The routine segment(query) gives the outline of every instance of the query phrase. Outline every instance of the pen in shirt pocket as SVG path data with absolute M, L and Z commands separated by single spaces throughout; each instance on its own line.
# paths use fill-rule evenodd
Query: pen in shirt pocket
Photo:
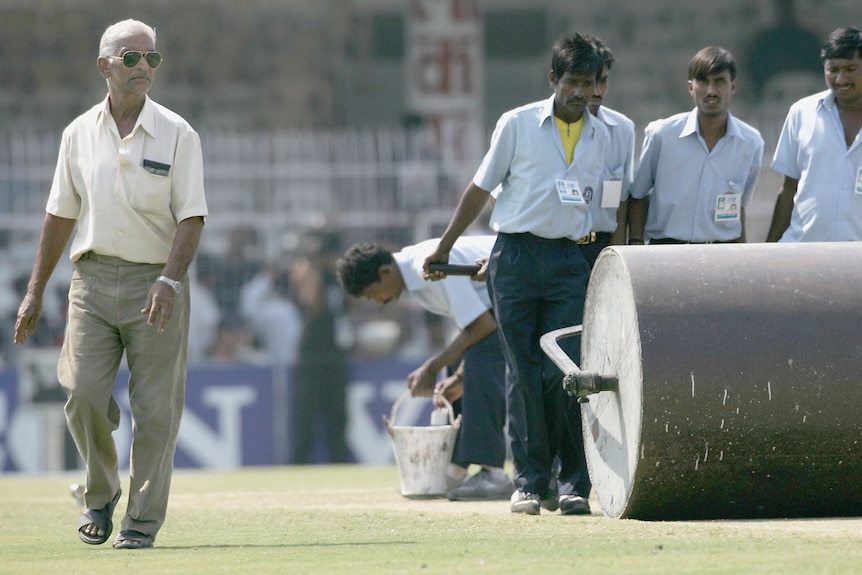
M 143 168 L 150 173 L 154 175 L 159 176 L 165 177 L 169 175 L 170 170 L 171 166 L 170 165 L 157 162 L 151 160 L 143 159 Z

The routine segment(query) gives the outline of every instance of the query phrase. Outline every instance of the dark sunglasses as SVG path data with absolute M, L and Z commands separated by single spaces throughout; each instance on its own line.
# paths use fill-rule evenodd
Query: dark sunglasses
M 117 59 L 121 59 L 125 67 L 129 68 L 133 68 L 139 64 L 142 58 L 145 58 L 148 65 L 151 69 L 157 69 L 163 61 L 160 53 L 155 51 L 126 51 L 120 56 L 109 56 L 109 58 Z

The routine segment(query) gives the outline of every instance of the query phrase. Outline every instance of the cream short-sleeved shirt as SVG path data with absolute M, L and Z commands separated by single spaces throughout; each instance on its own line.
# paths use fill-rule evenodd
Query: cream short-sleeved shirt
M 56 169 L 46 209 L 51 215 L 77 220 L 77 231 L 72 241 L 70 255 L 72 262 L 88 251 L 133 262 L 159 264 L 167 261 L 179 222 L 190 217 L 206 216 L 208 212 L 204 191 L 202 154 L 199 136 L 183 118 L 147 97 L 134 129 L 122 140 L 108 106 L 108 98 L 74 120 L 63 132 Z

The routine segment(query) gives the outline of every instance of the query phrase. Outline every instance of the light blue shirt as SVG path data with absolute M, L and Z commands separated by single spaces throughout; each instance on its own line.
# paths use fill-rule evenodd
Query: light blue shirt
M 461 331 L 481 315 L 492 308 L 486 283 L 473 281 L 467 276 L 450 276 L 438 281 L 426 281 L 423 277 L 423 265 L 426 258 L 435 251 L 439 242 L 437 238 L 406 247 L 392 255 L 404 279 L 407 297 L 431 313 L 451 318 Z M 497 236 L 484 235 L 482 236 L 460 236 L 449 253 L 449 264 L 474 264 L 480 258 L 489 258 Z
M 856 193 L 857 181 L 862 164 L 862 131 L 857 134 L 852 145 L 848 149 L 833 95 L 828 90 L 799 100 L 790 107 L 772 161 L 772 168 L 789 177 L 799 180 L 789 227 L 782 236 L 781 242 L 818 241 L 862 241 L 862 193 Z
M 501 185 L 490 220 L 491 228 L 498 232 L 509 233 L 528 233 L 548 239 L 567 238 L 576 240 L 588 234 L 593 227 L 588 205 L 563 205 L 557 191 L 557 180 L 576 181 L 584 196 L 592 196 L 594 201 L 600 197 L 606 152 L 611 142 L 606 126 L 586 111 L 581 136 L 574 150 L 572 164 L 567 162 L 558 128 L 553 118 L 553 96 L 545 100 L 523 106 L 505 113 L 500 118 L 492 135 L 490 147 L 472 180 L 475 185 L 490 192 Z
M 726 133 L 710 152 L 698 130 L 697 109 L 655 121 L 647 126 L 639 164 L 631 190 L 632 197 L 641 199 L 651 195 L 645 230 L 646 239 L 667 238 L 695 242 L 718 241 L 731 241 L 740 237 L 742 232 L 741 219 L 715 222 L 717 197 L 726 193 L 741 194 L 743 207 L 749 205 L 761 167 L 764 143 L 760 132 L 729 114 Z
M 628 191 L 633 180 L 635 144 L 635 126 L 633 121 L 619 112 L 601 105 L 596 116 L 607 127 L 610 137 L 610 144 L 605 161 L 605 169 L 603 180 L 619 180 L 621 184 L 621 192 L 620 201 L 626 200 L 628 196 Z M 592 231 L 599 232 L 615 232 L 617 225 L 617 208 L 601 208 L 604 186 L 599 197 L 591 202 L 590 207 L 592 222 Z

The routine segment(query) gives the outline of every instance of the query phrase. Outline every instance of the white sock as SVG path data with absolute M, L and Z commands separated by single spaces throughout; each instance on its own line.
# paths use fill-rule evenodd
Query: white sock
M 505 470 L 501 467 L 482 466 L 483 469 L 489 471 L 491 475 L 498 476 L 506 476 Z
M 460 479 L 466 476 L 468 469 L 455 464 L 450 464 L 447 471 L 448 476 L 454 479 Z

